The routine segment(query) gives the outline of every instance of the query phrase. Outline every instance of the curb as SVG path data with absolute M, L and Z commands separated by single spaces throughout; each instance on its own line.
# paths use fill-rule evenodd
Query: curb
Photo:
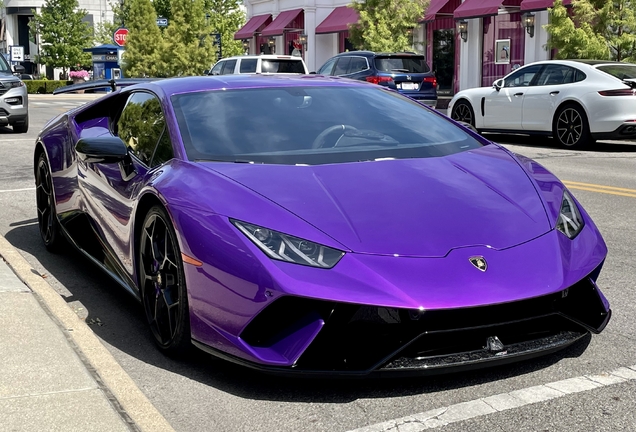
M 168 422 L 141 391 L 130 377 L 123 369 L 85 322 L 76 315 L 63 299 L 39 274 L 13 246 L 0 234 L 0 255 L 20 280 L 26 284 L 39 298 L 40 302 L 58 322 L 67 337 L 93 369 L 97 376 L 116 399 L 122 410 L 142 432 L 175 432 Z

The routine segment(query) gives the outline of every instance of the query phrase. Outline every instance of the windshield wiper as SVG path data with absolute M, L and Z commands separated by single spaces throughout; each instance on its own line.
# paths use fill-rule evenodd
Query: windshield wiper
M 391 69 L 391 72 L 403 72 L 407 73 L 410 71 L 407 69 Z

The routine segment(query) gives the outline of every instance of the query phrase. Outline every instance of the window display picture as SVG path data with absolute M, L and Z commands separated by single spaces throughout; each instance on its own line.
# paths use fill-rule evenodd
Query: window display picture
M 495 40 L 495 64 L 509 64 L 511 55 L 510 54 L 510 39 Z

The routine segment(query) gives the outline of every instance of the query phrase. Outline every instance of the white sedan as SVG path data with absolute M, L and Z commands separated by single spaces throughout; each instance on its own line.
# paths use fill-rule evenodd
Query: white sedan
M 599 139 L 621 140 L 636 139 L 636 64 L 588 60 L 552 60 L 528 64 L 514 71 L 505 77 L 494 82 L 492 87 L 475 88 L 461 91 L 454 96 L 447 109 L 453 119 L 470 124 L 480 132 L 518 133 L 552 136 L 560 145 L 571 148 L 581 148 Z

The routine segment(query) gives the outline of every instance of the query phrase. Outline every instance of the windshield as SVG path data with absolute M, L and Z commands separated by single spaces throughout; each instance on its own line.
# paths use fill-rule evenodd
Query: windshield
M 339 163 L 386 158 L 420 158 L 447 155 L 479 147 L 482 145 L 462 129 L 410 99 L 395 93 L 370 86 L 368 87 L 287 87 L 209 91 L 174 95 L 172 100 L 187 155 L 190 160 L 206 160 L 276 164 L 316 164 Z
M 280 60 L 278 59 L 274 60 L 262 59 L 261 70 L 262 73 L 293 73 L 304 74 L 305 72 L 302 61 L 298 60 Z
M 430 70 L 423 56 L 412 56 L 396 57 L 398 56 L 384 57 L 379 56 L 375 58 L 375 66 L 379 71 L 388 72 L 419 73 L 428 73 Z
M 12 71 L 9 65 L 3 55 L 0 55 L 0 73 L 12 73 Z
M 636 65 L 616 64 L 606 65 L 598 66 L 597 69 L 609 74 L 617 78 L 622 80 L 629 79 L 636 79 Z

